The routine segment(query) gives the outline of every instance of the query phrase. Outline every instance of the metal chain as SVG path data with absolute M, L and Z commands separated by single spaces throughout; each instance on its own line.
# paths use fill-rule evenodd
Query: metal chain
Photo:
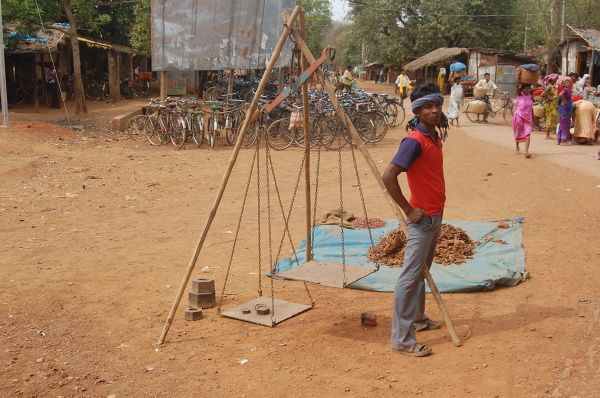
M 352 158 L 356 175 L 358 188 L 359 188 L 360 197 L 364 215 L 366 222 L 371 244 L 371 246 L 374 246 L 374 240 L 372 234 L 370 223 L 367 213 L 363 192 L 358 169 L 354 148 L 352 145 L 351 148 Z M 377 271 L 381 268 L 378 260 L 375 260 L 376 269 Z
M 311 242 L 313 242 L 313 246 L 311 248 L 311 258 L 314 258 L 314 242 L 316 218 L 317 212 L 318 194 L 319 182 L 320 170 L 321 148 L 319 145 L 317 153 L 317 161 L 315 177 L 314 199 L 313 208 L 313 214 L 311 234 Z
M 272 244 L 271 201 L 270 184 L 269 163 L 271 162 L 271 158 L 269 150 L 269 146 L 265 136 L 263 135 L 264 142 L 266 149 L 265 162 L 266 174 L 267 196 L 267 205 L 268 227 L 269 260 L 271 275 L 270 283 L 271 297 L 271 326 L 275 326 L 276 322 L 275 318 L 274 285 L 273 259 Z M 260 141 L 259 144 L 260 147 Z
M 345 245 L 345 241 L 344 228 L 343 224 L 344 220 L 343 215 L 344 215 L 343 200 L 343 182 L 342 165 L 342 161 L 341 148 L 338 148 L 338 163 L 339 185 L 340 207 L 341 217 L 342 221 L 341 230 L 341 241 L 342 259 L 343 281 L 343 287 L 346 288 L 346 272 Z
M 272 262 L 272 268 L 271 273 L 276 274 L 276 264 L 280 257 L 281 252 L 286 235 L 288 236 L 289 241 L 294 257 L 295 261 L 299 266 L 299 261 L 295 247 L 289 229 L 289 220 L 290 220 L 302 174 L 306 158 L 306 152 L 302 159 L 292 197 L 287 216 L 285 215 L 285 211 L 283 207 L 283 204 L 276 179 L 275 172 L 272 160 L 269 161 L 269 163 L 273 177 L 274 185 L 276 191 L 280 209 L 283 216 L 284 226 L 284 230 L 282 238 L 280 242 L 276 258 L 276 262 Z M 310 293 L 307 285 L 305 283 L 305 288 L 311 301 L 311 306 L 315 306 L 315 301 Z M 267 147 L 267 157 L 271 159 L 269 150 Z
M 236 246 L 238 238 L 244 211 L 247 199 L 254 168 L 257 158 L 256 152 L 251 166 L 249 173 L 248 179 L 240 213 L 233 242 L 231 253 L 229 259 L 226 273 L 222 292 L 219 300 L 219 304 L 217 309 L 217 313 L 220 314 L 221 312 L 221 308 L 226 289 L 226 287 L 230 273 L 231 267 Z
M 260 157 L 260 146 L 258 143 L 255 147 L 256 168 L 257 192 L 257 218 L 258 260 L 258 296 L 262 297 L 263 293 L 262 288 L 262 259 L 261 236 L 261 190 Z

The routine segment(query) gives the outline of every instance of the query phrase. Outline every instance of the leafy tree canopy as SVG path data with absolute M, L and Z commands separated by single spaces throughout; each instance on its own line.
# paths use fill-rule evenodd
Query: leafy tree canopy
M 331 2 L 328 0 L 298 0 L 296 4 L 304 8 L 307 31 L 307 43 L 312 53 L 318 58 L 322 52 L 323 46 L 322 42 L 325 34 L 328 30 L 332 28 L 332 21 Z

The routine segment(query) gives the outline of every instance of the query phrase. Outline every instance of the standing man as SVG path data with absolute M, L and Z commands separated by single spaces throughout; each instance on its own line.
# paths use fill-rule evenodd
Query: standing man
M 411 93 L 412 111 L 417 119 L 416 128 L 403 139 L 397 152 L 382 177 L 386 189 L 408 218 L 408 235 L 403 267 L 394 289 L 394 302 L 391 344 L 394 351 L 406 355 L 418 357 L 428 355 L 432 349 L 417 342 L 415 331 L 439 329 L 440 323 L 430 320 L 425 314 L 425 283 L 422 271 L 424 266 L 431 267 L 442 222 L 442 215 L 446 198 L 443 166 L 442 141 L 436 129 L 442 120 L 443 97 L 437 86 L 433 82 L 418 87 Z M 398 176 L 405 171 L 411 193 L 409 202 L 399 187 Z
M 352 66 L 348 65 L 346 71 L 344 72 L 343 79 L 344 88 L 348 90 L 348 91 L 352 91 L 352 86 L 353 78 L 351 70 L 352 72 Z
M 484 88 L 488 97 L 493 97 L 495 90 L 502 95 L 502 91 L 498 89 L 498 88 L 494 82 L 490 81 L 490 73 L 485 73 L 484 78 L 477 83 L 475 87 Z M 484 113 L 482 122 L 487 123 L 488 111 L 486 106 L 486 110 Z
M 52 66 L 49 70 L 46 76 L 47 87 L 49 92 L 51 96 L 51 108 L 60 108 L 59 101 L 60 92 L 60 88 L 58 84 L 60 74 L 56 67 Z
M 407 76 L 404 69 L 400 69 L 400 74 L 397 79 L 398 92 L 399 92 L 401 99 L 400 103 L 402 107 L 403 106 L 403 102 L 406 97 L 407 99 L 408 93 L 408 86 L 411 82 L 410 78 Z

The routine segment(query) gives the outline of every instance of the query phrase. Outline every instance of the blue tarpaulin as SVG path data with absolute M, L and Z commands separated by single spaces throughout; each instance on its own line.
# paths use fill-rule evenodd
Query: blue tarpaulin
M 464 230 L 472 240 L 481 244 L 475 248 L 475 255 L 462 264 L 441 265 L 434 262 L 431 268 L 431 273 L 439 290 L 443 292 L 465 292 L 481 290 L 488 291 L 493 289 L 497 284 L 511 286 L 518 284 L 522 279 L 525 268 L 525 256 L 522 244 L 522 232 L 520 224 L 514 220 L 504 220 L 510 228 L 498 228 L 498 221 L 469 222 L 465 221 L 451 221 L 446 223 Z M 313 251 L 315 260 L 342 263 L 342 230 L 339 226 L 319 225 L 314 228 Z M 358 265 L 375 269 L 377 265 L 367 259 L 367 250 L 372 245 L 368 229 L 344 229 L 343 234 L 345 264 Z M 381 265 L 378 271 L 365 277 L 350 285 L 351 288 L 384 292 L 392 292 L 401 269 Z M 282 259 L 277 265 L 276 273 L 289 270 L 305 262 L 305 251 L 306 240 L 304 236 L 295 257 Z M 371 230 L 374 245 L 391 230 L 398 227 L 398 220 L 387 220 L 388 226 Z M 494 240 L 501 240 L 507 243 L 494 242 Z

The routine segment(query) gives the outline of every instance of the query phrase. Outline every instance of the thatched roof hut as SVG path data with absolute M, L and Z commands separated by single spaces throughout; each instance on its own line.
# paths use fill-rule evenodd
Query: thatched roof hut
M 410 71 L 416 71 L 422 68 L 432 66 L 439 64 L 446 64 L 450 62 L 444 62 L 450 60 L 462 54 L 468 54 L 469 50 L 468 48 L 454 47 L 449 48 L 447 47 L 443 47 L 435 50 L 411 62 L 404 67 L 405 70 Z

